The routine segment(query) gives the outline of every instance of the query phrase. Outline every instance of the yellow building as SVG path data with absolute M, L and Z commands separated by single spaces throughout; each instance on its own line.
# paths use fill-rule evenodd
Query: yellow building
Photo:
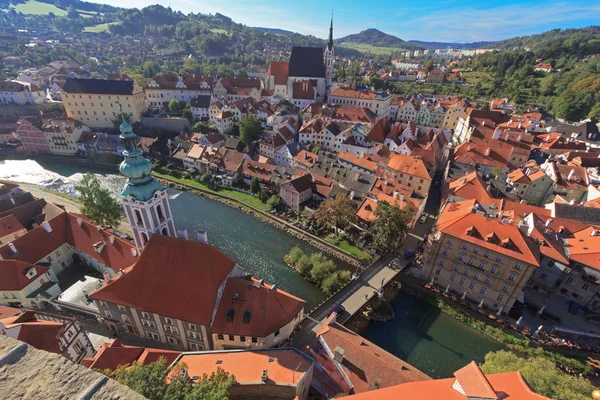
M 65 83 L 62 98 L 67 117 L 74 119 L 92 128 L 114 128 L 113 120 L 117 118 L 117 114 L 120 104 L 125 113 L 130 115 L 130 123 L 139 122 L 146 105 L 145 96 L 142 88 L 133 81 L 101 79 L 77 79 L 69 78 Z
M 90 132 L 90 128 L 78 121 L 71 119 L 66 119 L 54 120 L 50 119 L 44 121 L 41 129 L 50 147 L 52 154 L 63 155 L 73 155 L 78 152 L 77 143 L 83 132 Z
M 537 244 L 517 227 L 500 219 L 496 209 L 486 209 L 475 200 L 468 200 L 450 204 L 445 207 L 426 243 L 421 274 L 422 279 L 444 288 L 450 292 L 488 308 L 506 313 L 510 310 L 535 270 L 540 266 L 540 252 Z

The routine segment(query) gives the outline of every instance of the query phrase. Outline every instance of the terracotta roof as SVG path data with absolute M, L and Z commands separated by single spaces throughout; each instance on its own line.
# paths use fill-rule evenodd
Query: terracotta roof
M 351 164 L 358 166 L 367 170 L 373 172 L 377 169 L 377 165 L 375 162 L 371 161 L 366 157 L 359 157 L 353 154 L 342 151 L 338 153 L 338 159 Z
M 385 117 L 376 122 L 367 135 L 367 139 L 379 143 L 384 143 L 386 138 L 392 129 L 389 121 L 387 117 Z
M 243 168 L 243 174 L 258 178 L 266 181 L 270 180 L 271 177 L 276 167 L 275 165 L 268 164 L 250 160 L 244 160 L 242 168 Z
M 345 88 L 341 87 L 331 92 L 329 96 L 333 96 L 342 97 L 362 99 L 372 100 L 377 97 L 377 93 L 370 91 L 358 91 L 353 89 Z
M 474 171 L 461 178 L 455 180 L 445 185 L 444 185 L 442 198 L 446 199 L 451 195 L 463 199 L 475 199 L 487 205 L 496 204 L 497 200 L 490 196 L 486 189 L 485 183 L 476 171 Z
M 494 400 L 499 398 L 487 379 L 476 363 L 473 360 L 471 363 L 454 373 L 454 375 L 457 381 L 467 398 L 495 399 Z
M 293 158 L 297 161 L 306 166 L 311 167 L 316 163 L 317 159 L 317 155 L 309 152 L 305 150 L 302 150 Z
M 375 345 L 343 326 L 333 321 L 334 313 L 329 319 L 325 321 L 317 333 L 317 338 L 310 346 L 308 352 L 321 366 L 317 368 L 321 373 L 313 375 L 313 386 L 330 387 L 331 385 L 321 381 L 329 380 L 338 381 L 338 388 L 348 387 L 340 369 L 352 384 L 354 393 L 361 393 L 380 388 L 388 387 L 408 382 L 428 380 L 432 379 L 414 367 Z M 342 363 L 334 362 L 331 356 L 338 347 L 345 352 Z M 328 347 L 330 353 L 324 348 L 323 343 Z M 321 393 L 324 395 L 332 397 L 330 393 Z
M 306 80 L 302 81 L 297 81 L 293 82 L 293 86 L 292 97 L 293 99 L 308 100 L 314 100 L 316 92 L 310 81 Z
M 306 174 L 301 176 L 294 178 L 284 183 L 284 185 L 289 186 L 299 193 L 302 193 L 308 190 L 312 189 L 313 184 L 312 180 L 312 176 L 310 174 Z
M 358 209 L 356 213 L 359 218 L 367 222 L 371 222 L 375 220 L 375 216 L 374 213 L 377 207 L 377 202 L 370 198 L 366 197 L 362 202 Z
M 387 167 L 398 172 L 416 176 L 423 179 L 430 180 L 432 179 L 425 165 L 422 160 L 409 155 L 407 155 L 392 153 L 387 163 Z
M 9 307 L 0 305 L 0 320 L 14 316 L 22 313 L 22 310 L 18 308 Z
M 25 229 L 19 221 L 13 214 L 0 218 L 0 238 L 4 237 L 11 234 Z
M 257 280 L 240 277 L 228 279 L 210 332 L 222 334 L 232 334 L 253 337 L 266 337 L 289 323 L 298 317 L 304 306 L 305 301 L 298 298 L 273 286 L 262 284 Z M 230 318 L 233 309 L 233 318 Z
M 363 123 L 376 123 L 376 114 L 372 112 L 369 108 L 345 105 L 337 105 L 330 108 L 325 109 L 323 113 L 328 115 L 331 119 L 338 120 Z
M 208 326 L 210 322 L 217 296 L 218 289 L 235 266 L 235 262 L 213 246 L 206 244 L 154 234 L 150 239 L 138 260 L 132 267 L 126 269 L 123 275 L 118 274 L 111 282 L 104 285 L 90 296 L 94 299 L 125 305 L 154 313 Z
M 414 190 L 399 183 L 388 181 L 382 178 L 378 178 L 373 185 L 370 192 L 376 196 L 380 194 L 384 194 L 389 196 L 393 196 L 396 191 L 405 198 L 409 198 L 413 195 Z
M 227 149 L 222 159 L 223 165 L 228 172 L 234 172 L 238 171 L 244 160 L 245 154 L 231 149 Z
M 182 352 L 131 346 L 127 346 L 123 345 L 120 339 L 115 339 L 110 343 L 104 343 L 93 357 L 86 357 L 82 362 L 87 368 L 102 370 L 107 369 L 112 370 L 116 370 L 119 366 L 131 364 L 136 361 L 143 365 L 147 365 L 157 361 L 160 357 L 164 357 L 167 365 L 170 365 Z
M 46 267 L 32 264 L 17 260 L 0 260 L 0 290 L 5 291 L 18 291 L 22 290 L 49 270 L 49 267 Z M 27 278 L 26 274 L 32 268 L 36 271 L 36 275 L 31 279 Z
M 262 384 L 262 374 L 265 369 L 268 376 L 269 384 L 285 386 L 296 386 L 312 366 L 313 360 L 297 350 L 290 348 L 280 348 L 278 349 L 233 350 L 206 352 L 184 353 L 178 358 L 177 363 L 185 363 L 188 377 L 200 377 L 206 374 L 210 374 L 220 368 L 235 376 L 236 384 L 243 385 L 249 385 Z
M 60 354 L 58 336 L 59 332 L 64 325 L 59 322 L 40 320 L 36 318 L 34 312 L 27 311 L 18 315 L 6 318 L 0 321 L 8 329 L 19 327 L 17 339 L 26 343 L 40 350 L 44 350 L 50 352 Z
M 331 193 L 333 189 L 338 184 L 334 180 L 324 177 L 320 175 L 312 174 L 313 180 L 313 192 L 326 199 Z
M 187 154 L 187 157 L 193 159 L 200 159 L 206 149 L 206 146 L 197 144 L 194 144 L 190 150 Z

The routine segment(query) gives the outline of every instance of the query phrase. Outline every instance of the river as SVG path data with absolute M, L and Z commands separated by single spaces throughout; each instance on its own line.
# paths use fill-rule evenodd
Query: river
M 279 230 L 236 209 L 192 193 L 169 189 L 172 211 L 178 229 L 187 229 L 191 233 L 199 229 L 208 231 L 208 241 L 237 261 L 247 271 L 307 301 L 307 310 L 311 309 L 325 299 L 325 295 L 313 285 L 307 282 L 298 274 L 285 265 L 282 258 L 292 247 L 299 246 L 309 253 L 316 250 L 304 242 L 288 235 Z M 500 345 L 480 333 L 444 314 L 425 302 L 405 293 L 400 293 L 392 302 L 396 315 L 395 320 L 385 323 L 373 323 L 359 331 L 364 337 L 433 377 L 451 377 L 453 372 L 473 360 L 481 362 L 487 352 L 502 349 Z M 87 168 L 74 165 L 26 160 L 22 161 L 0 161 L 0 180 L 10 180 L 35 184 L 73 195 L 75 185 L 80 181 Z M 101 178 L 101 184 L 117 196 L 126 180 L 117 174 L 95 171 Z

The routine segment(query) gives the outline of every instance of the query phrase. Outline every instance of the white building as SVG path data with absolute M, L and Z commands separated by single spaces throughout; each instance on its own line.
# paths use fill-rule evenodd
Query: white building
M 173 74 L 166 74 L 160 73 L 152 78 L 152 80 L 148 83 L 144 89 L 148 108 L 159 109 L 165 108 L 172 99 L 189 103 L 195 96 L 211 96 L 213 88 L 211 78 L 206 76 L 193 74 L 185 74 L 181 76 Z

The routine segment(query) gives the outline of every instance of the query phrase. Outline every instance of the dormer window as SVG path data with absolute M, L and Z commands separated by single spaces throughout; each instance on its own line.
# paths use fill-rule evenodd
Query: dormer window
M 226 315 L 226 322 L 233 322 L 234 317 L 235 313 L 235 310 L 233 308 L 229 308 Z
M 31 280 L 33 278 L 37 275 L 37 272 L 35 268 L 30 268 L 26 270 L 25 269 L 24 273 L 27 278 Z

